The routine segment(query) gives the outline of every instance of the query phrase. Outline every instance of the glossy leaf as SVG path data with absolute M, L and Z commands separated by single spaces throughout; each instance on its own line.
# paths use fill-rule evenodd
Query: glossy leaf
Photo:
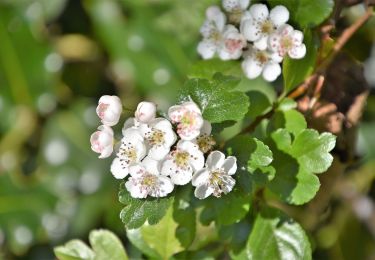
M 59 260 L 89 260 L 94 259 L 95 255 L 95 253 L 83 242 L 79 240 L 72 240 L 68 242 L 63 246 L 59 246 L 54 248 L 54 252 L 56 256 L 57 256 Z
M 90 243 L 92 247 L 96 254 L 95 259 L 97 260 L 104 259 L 108 259 L 127 260 L 128 258 L 125 252 L 125 250 L 121 242 L 112 232 L 105 230 L 95 230 L 90 233 L 89 238 Z

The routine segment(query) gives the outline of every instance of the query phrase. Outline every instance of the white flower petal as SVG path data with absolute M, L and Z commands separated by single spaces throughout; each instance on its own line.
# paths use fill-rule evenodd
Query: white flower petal
M 251 6 L 249 11 L 253 19 L 259 21 L 263 21 L 268 18 L 269 12 L 267 6 L 263 4 L 255 4 Z
M 238 1 L 236 0 L 223 0 L 222 3 L 223 8 L 228 12 L 232 12 L 236 10 L 238 7 Z
M 274 62 L 268 62 L 265 66 L 263 70 L 263 71 L 262 75 L 265 80 L 271 82 L 275 80 L 281 73 L 281 68 L 279 64 Z
M 284 24 L 282 25 L 278 28 L 277 33 L 281 36 L 283 36 L 290 35 L 294 30 L 292 26 L 288 24 Z
M 217 49 L 215 42 L 205 39 L 199 43 L 197 47 L 197 50 L 200 55 L 203 59 L 209 59 L 213 58 Z
M 179 122 L 181 119 L 185 111 L 184 107 L 181 105 L 174 105 L 168 109 L 168 115 L 170 119 L 174 122 Z
M 210 173 L 208 169 L 207 171 L 207 168 L 203 168 L 195 173 L 192 178 L 192 185 L 195 186 L 199 186 L 204 184 L 208 182 L 210 177 Z
M 291 34 L 293 40 L 293 44 L 297 46 L 301 45 L 303 42 L 303 40 L 304 36 L 302 32 L 298 30 L 294 30 Z
M 237 0 L 239 3 L 240 8 L 243 10 L 244 10 L 249 6 L 250 2 L 250 0 Z
M 164 131 L 164 137 L 165 145 L 167 146 L 171 146 L 175 143 L 177 139 L 177 135 L 175 133 L 172 128 L 168 128 L 162 131 Z
M 135 113 L 135 116 L 139 122 L 146 123 L 150 122 L 151 120 L 155 119 L 156 115 L 156 105 L 154 104 L 155 103 L 143 101 L 145 102 L 140 102 L 137 107 L 137 109 Z
M 129 128 L 132 127 L 138 126 L 138 123 L 136 119 L 134 118 L 128 118 L 124 123 L 122 130 L 123 135 L 124 133 L 124 131 Z
M 185 140 L 181 140 L 176 144 L 177 149 L 183 150 L 189 153 L 190 154 L 194 154 L 194 153 L 199 151 L 199 146 L 197 144 L 190 141 Z
M 269 36 L 268 41 L 268 46 L 271 51 L 275 53 L 277 53 L 280 48 L 281 36 L 276 32 L 275 32 Z
M 170 147 L 168 146 L 161 145 L 159 146 L 152 146 L 149 150 L 148 156 L 153 159 L 156 160 L 160 160 L 164 159 L 167 154 L 169 153 L 170 149 Z
M 191 167 L 188 167 L 184 170 L 176 168 L 179 170 L 177 172 L 175 171 L 170 174 L 170 177 L 173 183 L 177 185 L 185 185 L 191 181 L 193 171 Z
M 189 164 L 193 167 L 194 171 L 196 171 L 202 169 L 204 166 L 204 154 L 199 150 L 194 153 L 190 155 L 194 156 L 189 159 Z
M 242 63 L 242 68 L 244 72 L 244 73 L 249 79 L 253 79 L 259 76 L 261 73 L 263 69 L 263 66 L 250 57 L 247 57 Z
M 142 162 L 142 164 L 147 172 L 155 175 L 159 175 L 160 173 L 160 162 L 151 158 L 152 157 L 146 156 Z
M 232 156 L 230 156 L 225 159 L 225 160 L 222 167 L 223 167 L 225 172 L 229 175 L 233 175 L 237 170 L 237 161 L 236 157 Z
M 226 23 L 226 17 L 224 13 L 222 12 L 218 6 L 212 6 L 206 9 L 206 16 L 208 20 L 212 21 L 215 23 L 216 27 L 219 31 L 222 31 Z
M 251 18 L 243 21 L 241 27 L 241 32 L 247 41 L 254 41 L 258 40 L 261 36 L 261 31 L 258 23 L 257 23 L 252 19 Z
M 137 178 L 142 175 L 142 174 L 146 172 L 145 168 L 139 163 L 131 165 L 129 167 L 129 173 L 132 177 L 136 177 Z
M 277 27 L 281 26 L 281 25 L 286 23 L 289 19 L 289 11 L 284 6 L 280 5 L 278 5 L 273 8 L 270 13 L 270 19 L 274 24 Z
M 172 129 L 172 125 L 171 125 L 170 121 L 164 118 L 156 118 L 149 123 L 150 127 L 152 127 L 156 129 L 162 130 L 162 131 L 166 129 Z
M 206 120 L 204 120 L 202 127 L 200 131 L 200 134 L 210 135 L 212 131 L 212 126 L 210 122 Z
M 109 146 L 105 147 L 102 151 L 101 155 L 97 158 L 104 159 L 102 158 L 107 158 L 111 155 L 113 151 L 113 147 L 112 146 Z
M 136 180 L 134 177 L 130 177 L 126 183 L 125 184 L 126 189 L 130 192 L 131 197 L 136 198 L 146 198 L 148 194 L 147 193 L 146 189 L 140 189 L 142 188 L 138 185 L 136 185 Z
M 159 176 L 159 185 L 160 185 L 157 193 L 155 194 L 151 193 L 150 196 L 157 197 L 164 197 L 166 196 L 173 191 L 174 187 L 174 185 L 171 180 L 170 178 L 163 176 Z
M 191 101 L 189 101 L 182 103 L 181 106 L 188 110 L 195 112 L 199 114 L 201 114 L 201 111 L 197 104 Z
M 182 130 L 177 130 L 177 131 L 179 135 L 182 140 L 189 140 L 189 141 L 194 139 L 199 136 L 200 132 L 200 130 L 198 129 L 192 129 L 188 131 L 184 131 L 181 129 Z
M 303 58 L 306 54 L 306 48 L 305 44 L 301 44 L 301 45 L 293 47 L 292 49 L 288 51 L 288 54 L 291 58 L 295 59 L 299 59 Z
M 197 198 L 202 199 L 204 199 L 211 195 L 213 192 L 213 188 L 206 184 L 207 185 L 201 185 L 196 188 L 194 194 Z
M 271 52 L 269 56 L 271 60 L 277 63 L 281 63 L 283 59 L 284 58 L 277 53 L 279 52 Z
M 263 36 L 258 39 L 258 40 L 254 42 L 254 45 L 257 49 L 262 50 L 266 50 L 268 46 L 268 36 Z
M 206 162 L 207 167 L 210 169 L 214 170 L 222 167 L 223 164 L 225 159 L 225 155 L 222 152 L 218 151 L 212 151 L 208 156 Z
M 117 179 L 122 179 L 126 177 L 129 173 L 129 166 L 124 165 L 124 166 L 122 165 L 120 160 L 119 158 L 115 158 L 112 163 L 111 166 L 110 170 L 113 176 Z
M 132 128 L 128 128 L 123 131 L 123 136 L 122 141 L 125 142 L 130 142 L 134 143 L 137 142 L 143 142 L 144 140 L 143 136 L 140 130 L 139 130 L 135 128 L 131 127 Z

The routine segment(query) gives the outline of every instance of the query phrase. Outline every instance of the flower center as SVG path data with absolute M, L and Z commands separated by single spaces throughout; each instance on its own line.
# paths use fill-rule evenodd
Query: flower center
M 282 48 L 286 50 L 286 51 L 292 49 L 293 47 L 293 39 L 289 36 L 288 35 L 283 37 L 282 36 L 280 44 Z
M 149 142 L 152 146 L 157 145 L 162 145 L 164 142 L 164 137 L 165 133 L 162 131 L 158 129 L 153 129 L 149 137 L 147 138 Z
M 209 151 L 213 148 L 216 143 L 212 135 L 208 135 L 204 134 L 197 137 L 197 143 L 199 147 L 200 150 L 204 153 L 210 152 Z
M 221 33 L 217 30 L 213 30 L 210 35 L 210 37 L 213 41 L 217 43 L 221 41 L 222 37 Z
M 241 21 L 241 19 L 243 15 L 243 10 L 239 7 L 235 8 L 229 13 L 229 19 L 230 23 L 235 24 L 239 24 Z
M 190 156 L 188 152 L 184 151 L 177 151 L 174 156 L 174 160 L 177 166 L 181 168 L 187 166 L 189 157 Z
M 213 171 L 212 170 L 210 177 L 209 183 L 212 188 L 214 189 L 213 194 L 216 197 L 220 197 L 222 192 L 226 194 L 230 192 L 233 187 L 235 183 L 235 181 L 231 176 L 227 175 L 224 169 L 217 169 Z
M 129 142 L 127 143 L 122 143 L 122 144 L 119 150 L 118 157 L 119 157 L 121 162 L 126 162 L 124 163 L 129 164 L 137 161 L 137 152 L 134 146 Z
M 99 117 L 101 118 L 105 115 L 104 114 L 109 106 L 109 104 L 104 103 L 100 103 L 98 106 Z
M 255 57 L 256 59 L 259 63 L 264 64 L 268 61 L 268 56 L 266 52 L 262 51 L 257 51 Z
M 141 186 L 143 186 L 147 188 L 148 186 L 151 189 L 156 185 L 158 180 L 157 176 L 154 175 L 149 173 L 145 173 L 143 177 L 141 182 Z
M 268 19 L 266 20 L 262 23 L 260 28 L 262 33 L 265 34 L 271 34 L 274 30 L 275 29 L 273 23 L 269 20 Z
M 231 53 L 232 53 L 240 49 L 242 49 L 243 43 L 244 42 L 240 39 L 227 39 L 225 42 L 225 46 L 227 50 Z
M 196 120 L 195 121 L 196 113 L 194 112 L 189 111 L 185 113 L 184 113 L 183 117 L 181 119 L 180 124 L 181 122 L 181 127 L 186 128 L 186 127 L 190 127 L 194 125 Z

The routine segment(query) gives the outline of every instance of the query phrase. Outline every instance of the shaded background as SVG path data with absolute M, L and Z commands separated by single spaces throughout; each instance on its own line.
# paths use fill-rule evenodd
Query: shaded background
M 61 244 L 72 238 L 87 240 L 88 232 L 94 228 L 107 228 L 117 233 L 126 245 L 130 255 L 139 256 L 139 252 L 127 242 L 124 229 L 119 217 L 121 206 L 117 199 L 118 183 L 109 172 L 110 159 L 100 161 L 90 149 L 89 137 L 99 124 L 95 109 L 99 97 L 104 94 L 115 94 L 120 96 L 127 108 L 134 109 L 140 100 L 151 100 L 158 103 L 161 110 L 174 103 L 191 65 L 199 59 L 195 49 L 199 39 L 199 28 L 203 21 L 206 7 L 219 1 L 209 0 L 1 0 L 0 11 L 0 259 L 54 259 L 52 247 Z M 339 188 L 333 192 L 333 200 L 323 220 L 318 227 L 311 228 L 316 257 L 323 259 L 375 259 L 375 207 L 373 201 L 375 197 L 375 113 L 374 90 L 372 89 L 360 128 L 355 160 L 344 179 L 354 184 L 362 200 L 353 203 Z M 375 88 L 375 22 L 373 18 L 368 24 L 355 35 L 346 48 L 356 59 L 366 63 L 365 74 L 370 84 Z M 361 7 L 354 7 L 346 12 L 341 22 L 343 27 L 350 23 L 361 13 Z M 274 89 L 270 85 L 258 80 L 250 88 Z M 367 222 L 372 216 L 373 226 Z

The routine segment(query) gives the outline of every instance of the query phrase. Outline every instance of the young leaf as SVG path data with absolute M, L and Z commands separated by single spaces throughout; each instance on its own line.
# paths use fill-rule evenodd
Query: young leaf
M 141 231 L 138 227 L 138 229 L 131 229 L 127 230 L 126 234 L 129 240 L 134 246 L 151 259 L 159 259 L 162 257 L 153 249 L 143 240 Z
M 256 147 L 254 151 L 250 156 L 250 160 L 248 162 L 248 170 L 249 172 L 253 172 L 258 168 L 267 166 L 272 162 L 273 158 L 272 152 L 267 145 L 266 145 L 261 141 L 255 138 L 252 140 L 254 140 Z
M 203 60 L 199 61 L 194 64 L 191 68 L 191 70 L 189 74 L 189 78 L 202 78 L 211 79 L 215 73 L 219 72 L 225 75 L 232 75 L 242 77 L 243 75 L 240 64 L 238 61 L 224 61 L 220 59 L 216 58 L 217 59 Z
M 84 242 L 75 239 L 68 242 L 65 245 L 56 247 L 54 249 L 54 253 L 59 260 L 85 260 L 94 259 L 95 255 L 95 254 Z
M 170 207 L 166 214 L 158 224 L 153 226 L 149 225 L 145 225 L 141 227 L 141 231 L 142 237 L 149 247 L 156 251 L 161 257 L 161 259 L 169 259 L 170 256 L 183 250 L 178 239 L 175 236 L 177 225 L 172 216 L 172 207 Z
M 279 5 L 284 5 L 290 12 L 292 21 L 297 22 L 300 26 L 302 28 L 310 27 L 311 28 L 316 26 L 323 22 L 329 16 L 333 9 L 334 5 L 334 0 L 313 0 L 315 1 L 307 0 L 268 0 L 268 1 L 272 7 Z
M 277 111 L 272 121 L 271 122 L 270 127 L 273 127 L 274 129 L 285 128 L 287 131 L 296 135 L 307 128 L 307 123 L 304 116 L 299 112 L 296 110 L 292 109 L 292 110 L 281 111 Z
M 256 218 L 253 228 L 248 240 L 246 249 L 247 259 L 270 259 L 274 260 L 283 259 L 293 259 L 310 260 L 312 257 L 311 247 L 308 239 L 304 231 L 300 226 L 300 225 L 280 212 L 272 209 L 266 209 L 259 213 Z
M 249 101 L 247 95 L 239 91 L 233 91 L 234 84 L 233 83 L 233 77 L 227 77 L 215 75 L 215 79 L 211 81 L 204 79 L 191 79 L 186 82 L 182 91 L 182 99 L 189 99 L 189 97 L 200 106 L 204 118 L 212 123 L 218 123 L 230 120 L 234 120 L 237 121 L 242 119 L 248 111 Z M 220 76 L 220 81 L 216 80 Z
M 160 198 L 135 199 L 131 197 L 129 193 L 122 184 L 120 187 L 119 197 L 119 201 L 125 205 L 120 214 L 120 217 L 122 221 L 128 229 L 133 229 L 141 227 L 147 220 L 150 225 L 156 224 L 162 219 L 173 200 L 172 196 Z
M 317 53 L 317 48 L 312 34 L 310 30 L 305 30 L 304 35 L 304 43 L 306 46 L 306 54 L 304 58 L 300 59 L 293 59 L 288 56 L 284 58 L 283 65 L 284 90 L 287 92 L 291 91 L 301 83 L 313 72 L 316 61 Z
M 91 245 L 96 254 L 95 259 L 110 259 L 127 260 L 128 258 L 125 252 L 125 250 L 121 242 L 112 232 L 105 230 L 95 230 L 90 232 L 89 239 Z

